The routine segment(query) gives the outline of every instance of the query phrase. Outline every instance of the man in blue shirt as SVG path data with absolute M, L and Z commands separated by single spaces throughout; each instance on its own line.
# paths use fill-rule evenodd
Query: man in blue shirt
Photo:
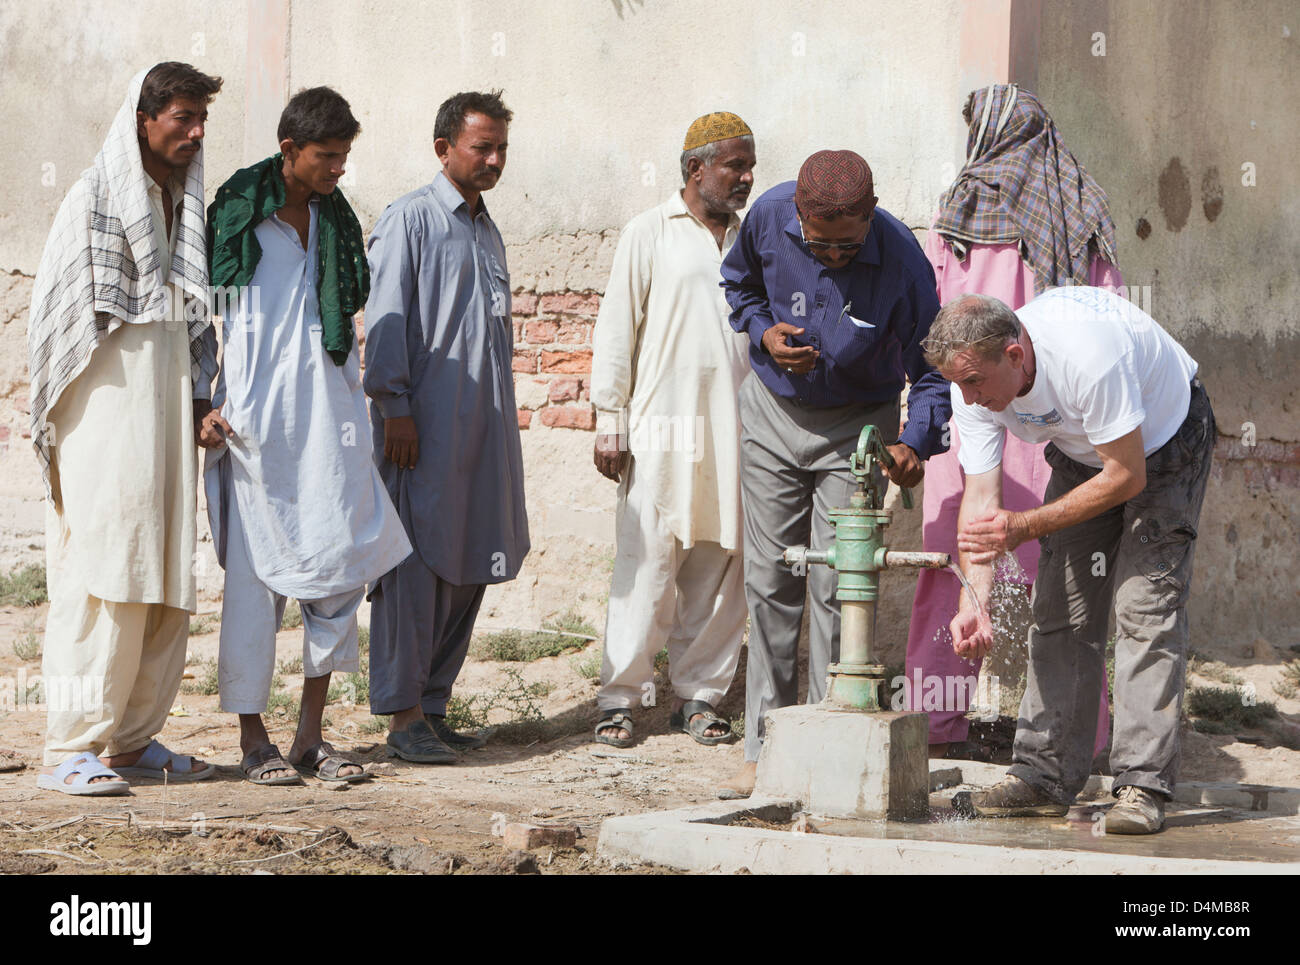
M 733 329 L 749 335 L 752 372 L 740 389 L 742 501 L 745 519 L 745 582 L 751 620 L 747 669 L 745 765 L 719 792 L 722 797 L 746 797 L 753 789 L 765 712 L 797 702 L 797 651 L 805 597 L 805 579 L 781 561 L 786 546 L 806 544 L 829 546 L 834 536 L 826 511 L 847 504 L 856 485 L 848 466 L 862 426 L 874 423 L 887 439 L 896 465 L 888 472 L 894 483 L 909 487 L 922 480 L 922 461 L 947 446 L 941 439 L 951 412 L 948 383 L 926 363 L 920 346 L 939 308 L 932 269 L 907 226 L 876 206 L 870 167 L 852 151 L 821 151 L 806 159 L 796 180 L 768 190 L 753 206 L 721 268 Z M 834 598 L 836 573 L 818 566 L 807 575 L 812 599 L 808 703 L 824 697 L 827 669 L 839 650 L 839 608 Z M 899 438 L 899 397 L 906 380 L 910 380 L 907 426 Z

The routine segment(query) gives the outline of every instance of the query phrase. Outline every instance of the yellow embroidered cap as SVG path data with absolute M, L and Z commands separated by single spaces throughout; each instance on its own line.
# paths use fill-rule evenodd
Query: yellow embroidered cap
M 709 143 L 752 134 L 751 128 L 738 116 L 728 112 L 714 112 L 697 118 L 689 127 L 682 151 L 690 151 Z

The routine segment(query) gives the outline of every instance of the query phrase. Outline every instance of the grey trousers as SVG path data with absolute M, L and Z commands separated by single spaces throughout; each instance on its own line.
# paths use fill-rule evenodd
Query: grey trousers
M 371 591 L 370 706 L 372 715 L 389 715 L 419 705 L 426 714 L 444 716 L 453 685 L 463 665 L 486 586 L 482 584 L 459 586 L 449 583 L 430 570 L 416 550 L 378 582 Z
M 870 406 L 860 404 L 831 408 L 809 408 L 775 396 L 751 373 L 738 393 L 742 426 L 740 466 L 745 537 L 744 576 L 750 619 L 746 684 L 745 761 L 757 761 L 765 731 L 764 714 L 774 709 L 795 704 L 798 698 L 798 647 L 806 596 L 811 598 L 807 703 L 818 703 L 825 695 L 828 664 L 839 658 L 840 611 L 835 596 L 837 573 L 826 566 L 810 566 L 806 577 L 794 574 L 781 558 L 787 546 L 808 545 L 820 549 L 829 547 L 835 536 L 826 511 L 846 505 L 857 484 L 849 470 L 849 460 L 863 425 L 874 424 L 891 444 L 897 439 L 899 420 L 898 400 Z
M 1027 686 L 1021 705 L 1010 773 L 1066 804 L 1072 801 L 1086 782 L 1091 764 L 1100 692 L 1106 681 L 1105 651 L 1112 598 L 1117 632 L 1114 673 L 1115 723 L 1110 761 L 1116 788 L 1131 784 L 1169 797 L 1173 792 L 1179 760 L 1179 726 L 1188 648 L 1188 627 L 1185 608 L 1191 582 L 1196 533 L 1217 431 L 1209 399 L 1199 381 L 1193 381 L 1189 413 L 1174 438 L 1146 459 L 1147 486 L 1139 495 L 1099 516 L 1045 537 L 1032 599 L 1034 625 L 1030 632 Z M 1074 462 L 1049 443 L 1044 454 L 1052 470 L 1044 501 L 1054 500 L 1101 471 Z

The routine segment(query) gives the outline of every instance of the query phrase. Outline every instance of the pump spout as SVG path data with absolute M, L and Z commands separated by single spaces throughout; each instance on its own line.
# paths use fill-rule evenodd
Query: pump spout
M 909 567 L 942 569 L 949 568 L 952 563 L 950 555 L 945 553 L 929 552 L 895 551 L 885 551 L 884 558 L 884 566 L 888 568 Z

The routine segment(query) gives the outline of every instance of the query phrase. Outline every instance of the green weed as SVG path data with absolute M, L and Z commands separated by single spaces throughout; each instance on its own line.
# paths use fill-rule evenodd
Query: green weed
M 213 659 L 207 659 L 200 662 L 195 669 L 194 679 L 183 681 L 180 690 L 182 694 L 193 695 L 214 695 L 218 693 L 219 689 L 217 660 Z
M 513 662 L 529 662 L 583 648 L 590 642 L 587 638 L 595 635 L 593 627 L 573 609 L 544 623 L 541 631 L 524 631 L 512 629 L 486 634 L 475 640 L 470 649 L 470 654 L 477 659 Z
M 300 605 L 297 600 L 290 600 L 285 609 L 281 623 L 280 630 L 300 628 L 302 625 L 302 617 Z
M 570 665 L 577 674 L 585 679 L 597 679 L 601 671 L 603 655 L 601 648 L 597 647 L 590 651 L 576 655 L 570 659 Z
M 15 655 L 24 662 L 30 662 L 39 658 L 42 652 L 42 638 L 38 636 L 34 624 L 30 623 L 24 625 L 22 634 L 13 641 L 12 648 Z
M 359 727 L 360 732 L 364 734 L 379 734 L 387 731 L 391 719 L 390 716 L 382 715 L 380 716 L 371 716 L 367 720 L 363 721 Z
M 1242 686 L 1245 682 L 1243 678 L 1220 661 L 1207 660 L 1194 652 L 1189 653 L 1187 669 L 1189 673 L 1195 673 L 1204 678 L 1233 686 Z
M 1197 687 L 1188 691 L 1185 701 L 1185 708 L 1190 717 L 1201 719 L 1195 722 L 1196 729 L 1211 733 L 1228 733 L 1243 728 L 1256 728 L 1265 726 L 1267 722 L 1277 718 L 1278 714 L 1275 704 L 1268 701 L 1257 700 L 1254 695 L 1243 690 L 1206 687 Z
M 215 614 L 203 614 L 191 619 L 189 626 L 189 636 L 205 635 L 215 629 L 219 623 L 219 617 Z
M 279 673 L 289 675 L 300 675 L 303 671 L 303 658 L 299 655 L 291 658 L 286 658 L 277 662 L 277 669 Z
M 1300 660 L 1293 660 L 1281 665 L 1282 679 L 1273 683 L 1273 690 L 1280 696 L 1289 700 L 1300 694 Z
M 0 605 L 29 607 L 39 605 L 48 601 L 46 572 L 44 564 L 30 564 L 6 574 L 0 574 Z
M 524 681 L 521 671 L 515 668 L 505 668 L 507 682 L 494 691 L 463 696 L 453 695 L 448 703 L 446 714 L 446 724 L 455 730 L 476 730 L 487 726 L 492 711 L 503 711 L 507 717 L 506 724 L 544 720 L 539 700 L 549 692 L 549 686 L 539 683 L 529 684 Z

